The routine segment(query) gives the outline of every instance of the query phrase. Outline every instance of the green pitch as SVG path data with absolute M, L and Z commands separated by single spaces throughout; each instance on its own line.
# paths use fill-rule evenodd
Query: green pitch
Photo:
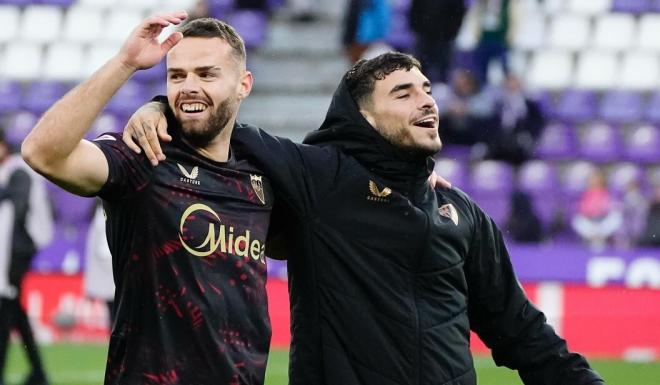
M 42 347 L 42 353 L 49 376 L 52 385 L 97 385 L 102 384 L 107 346 L 82 344 L 81 345 L 59 344 Z M 592 360 L 591 363 L 605 379 L 608 385 L 658 385 L 660 377 L 660 362 L 646 363 L 632 363 L 620 361 L 604 360 Z M 475 361 L 478 373 L 479 385 L 521 385 L 520 381 L 515 373 L 505 368 L 497 368 L 489 357 L 477 357 Z M 9 355 L 5 377 L 6 385 L 20 385 L 27 371 L 25 358 L 17 345 L 12 345 Z M 287 385 L 287 365 L 288 359 L 286 351 L 273 351 L 269 360 L 266 385 Z

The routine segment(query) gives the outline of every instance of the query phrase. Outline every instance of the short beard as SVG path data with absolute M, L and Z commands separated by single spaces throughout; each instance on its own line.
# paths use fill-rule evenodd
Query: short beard
M 379 132 L 390 144 L 403 152 L 408 154 L 415 158 L 424 158 L 435 155 L 440 150 L 436 150 L 422 147 L 414 143 L 409 144 L 404 141 L 408 137 L 407 132 L 403 127 L 393 132 L 390 132 L 386 130 L 378 130 Z
M 197 130 L 192 129 L 188 130 L 182 127 L 183 135 L 186 140 L 193 146 L 199 148 L 204 148 L 215 139 L 223 132 L 225 127 L 234 114 L 235 110 L 235 100 L 229 97 L 220 103 L 201 129 Z

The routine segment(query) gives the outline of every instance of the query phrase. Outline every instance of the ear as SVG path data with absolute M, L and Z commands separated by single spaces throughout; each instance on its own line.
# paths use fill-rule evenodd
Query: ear
M 253 84 L 253 77 L 251 71 L 244 71 L 244 73 L 242 74 L 237 87 L 238 99 L 241 100 L 245 99 L 250 94 Z

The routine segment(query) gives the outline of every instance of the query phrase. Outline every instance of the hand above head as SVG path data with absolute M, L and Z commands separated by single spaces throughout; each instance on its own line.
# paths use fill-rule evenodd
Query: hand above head
M 132 115 L 124 129 L 122 136 L 125 143 L 134 151 L 139 154 L 142 148 L 153 166 L 157 165 L 159 161 L 165 160 L 165 156 L 160 145 L 160 141 L 169 142 L 172 138 L 167 132 L 167 122 L 164 113 L 166 107 L 163 103 L 155 102 L 150 102 L 141 107 Z
M 172 24 L 177 25 L 187 18 L 187 11 L 178 11 L 159 15 L 152 16 L 142 21 L 131 33 L 122 46 L 117 56 L 121 63 L 135 70 L 150 68 L 159 62 L 166 55 L 169 50 L 181 40 L 183 36 L 180 32 L 174 32 L 162 43 L 158 41 L 158 37 L 164 28 Z

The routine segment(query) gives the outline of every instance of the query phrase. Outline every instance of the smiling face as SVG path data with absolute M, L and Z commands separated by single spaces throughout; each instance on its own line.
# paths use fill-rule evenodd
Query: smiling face
M 245 68 L 243 63 L 233 54 L 231 46 L 222 38 L 192 37 L 185 37 L 167 55 L 167 94 L 170 106 L 181 125 L 184 137 L 195 146 L 203 147 L 220 137 L 229 137 L 237 115 L 240 101 L 248 95 L 252 86 L 252 76 Z
M 376 81 L 373 93 L 361 103 L 360 110 L 363 115 L 376 130 L 393 145 L 418 154 L 427 156 L 432 155 L 439 151 L 442 145 L 438 132 L 438 108 L 431 94 L 431 85 L 429 81 L 416 66 L 408 70 L 402 69 L 394 71 L 381 80 Z

